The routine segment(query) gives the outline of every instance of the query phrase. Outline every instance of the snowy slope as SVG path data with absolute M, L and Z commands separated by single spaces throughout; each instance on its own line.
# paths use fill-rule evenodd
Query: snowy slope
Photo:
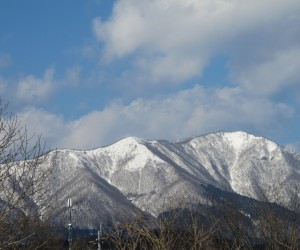
M 83 226 L 97 225 L 97 220 L 121 219 L 120 217 L 134 216 L 144 211 L 156 216 L 160 213 L 183 202 L 205 202 L 205 185 L 212 185 L 223 190 L 233 192 L 257 199 L 273 199 L 276 192 L 276 197 L 288 198 L 300 181 L 300 158 L 280 147 L 273 142 L 261 137 L 256 137 L 243 132 L 219 132 L 176 142 L 144 140 L 132 137 L 128 137 L 109 146 L 89 151 L 59 150 L 51 152 L 50 161 L 55 161 L 54 175 L 49 183 L 50 188 L 49 197 L 54 200 L 56 217 L 61 219 L 67 216 L 65 202 L 70 196 L 74 200 L 77 224 Z

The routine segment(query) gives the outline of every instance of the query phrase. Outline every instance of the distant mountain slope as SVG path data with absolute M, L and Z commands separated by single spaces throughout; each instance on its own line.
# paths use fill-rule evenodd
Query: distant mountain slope
M 204 186 L 210 185 L 225 191 L 229 191 L 256 199 L 272 199 L 278 197 L 288 198 L 289 194 L 293 193 L 295 188 L 300 182 L 300 158 L 266 139 L 241 132 L 220 132 L 176 142 L 172 142 L 161 140 L 156 141 L 144 140 L 132 137 L 128 137 L 109 146 L 89 151 L 59 150 L 51 152 L 48 161 L 55 161 L 54 175 L 49 183 L 50 191 L 48 196 L 55 200 L 55 213 L 57 218 L 62 219 L 67 216 L 66 203 L 68 197 L 74 198 L 74 223 L 81 226 L 90 227 L 97 225 L 99 220 L 106 221 L 113 219 L 118 220 L 124 217 L 137 215 L 143 211 L 156 216 L 177 203 L 184 202 L 204 203 L 207 190 Z

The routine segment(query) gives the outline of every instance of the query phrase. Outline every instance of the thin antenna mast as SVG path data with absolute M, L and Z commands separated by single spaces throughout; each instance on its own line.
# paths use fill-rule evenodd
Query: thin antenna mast
M 100 221 L 100 223 L 98 233 L 98 250 L 101 250 L 101 243 L 102 229 L 102 225 Z
M 72 204 L 72 200 L 70 197 L 68 200 L 69 216 L 69 222 L 68 226 L 69 236 L 68 240 L 69 242 L 69 250 L 71 250 L 72 246 L 72 221 L 71 212 Z

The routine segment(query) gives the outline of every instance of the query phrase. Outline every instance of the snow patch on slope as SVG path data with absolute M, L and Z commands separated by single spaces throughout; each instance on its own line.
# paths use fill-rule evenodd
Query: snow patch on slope
M 253 135 L 248 134 L 244 132 L 239 131 L 237 132 L 227 132 L 223 134 L 223 136 L 225 140 L 234 150 L 238 152 L 242 150 L 245 145 L 252 142 L 255 138 Z
M 273 152 L 274 151 L 278 148 L 277 144 L 273 143 L 275 142 L 268 141 L 267 145 L 267 149 L 269 152 Z
M 144 165 L 150 160 L 154 160 L 157 162 L 163 162 L 151 152 L 148 149 L 144 144 L 148 142 L 134 137 L 128 137 L 110 146 L 108 151 L 107 151 L 109 155 L 113 161 L 115 169 L 119 167 L 118 164 L 119 163 L 117 159 L 121 157 L 120 156 L 127 160 L 123 167 L 127 170 L 134 171 L 141 170 Z

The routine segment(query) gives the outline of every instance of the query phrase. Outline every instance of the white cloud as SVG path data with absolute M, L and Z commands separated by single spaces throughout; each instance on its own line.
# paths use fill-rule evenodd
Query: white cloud
M 37 77 L 33 75 L 28 75 L 20 79 L 17 83 L 17 89 L 15 94 L 18 100 L 22 102 L 26 102 L 32 104 L 34 103 L 37 104 L 48 101 L 49 97 L 58 91 L 65 87 L 69 87 L 76 88 L 80 83 L 80 79 L 81 69 L 78 65 L 73 67 L 67 68 L 62 78 L 58 79 L 55 79 L 55 71 L 53 67 L 46 69 L 44 74 L 42 78 Z
M 195 75 L 201 74 L 202 69 L 204 66 L 202 61 L 198 59 L 190 57 L 185 58 L 182 56 L 177 57 L 169 56 L 159 56 L 148 59 L 142 58 L 137 59 L 135 65 L 138 69 L 130 73 L 129 77 L 134 77 L 143 78 L 145 83 L 151 82 L 153 84 L 160 84 L 163 82 L 167 85 L 176 83 L 177 84 L 181 83 L 188 78 Z
M 53 68 L 50 68 L 45 71 L 43 78 L 38 78 L 32 75 L 29 75 L 19 80 L 17 87 L 17 92 L 16 94 L 19 99 L 23 101 L 32 102 L 41 102 L 45 101 L 55 88 L 54 76 L 54 72 L 55 73 Z
M 236 71 L 236 76 L 237 81 L 245 87 L 249 92 L 260 95 L 266 96 L 271 95 L 280 91 L 284 88 L 287 88 L 300 85 L 300 47 L 275 52 L 273 56 L 267 60 L 262 61 L 248 67 Z
M 246 70 L 236 74 L 251 75 L 251 66 L 259 62 L 272 63 L 272 58 L 277 56 L 277 60 L 286 59 L 280 56 L 291 50 L 291 46 L 295 46 L 299 49 L 300 30 L 299 21 L 300 4 L 298 0 L 267 0 L 263 1 L 217 0 L 142 0 L 138 1 L 132 0 L 120 0 L 115 3 L 112 16 L 106 21 L 102 21 L 97 17 L 93 22 L 93 30 L 98 40 L 104 43 L 104 59 L 112 60 L 134 55 L 127 74 L 140 75 L 140 70 L 146 75 L 150 82 L 158 82 L 162 84 L 179 83 L 196 76 L 200 76 L 204 67 L 212 57 L 220 53 L 227 54 L 232 57 L 232 69 L 238 72 L 239 66 Z M 276 81 L 268 85 L 279 85 Z M 277 64 L 283 64 L 279 60 Z M 277 73 L 273 71 L 269 74 Z
M 29 136 L 36 135 L 41 135 L 43 140 L 45 141 L 47 146 L 56 148 L 55 147 L 59 146 L 60 139 L 66 136 L 68 132 L 68 124 L 64 122 L 63 117 L 59 115 L 53 114 L 43 110 L 32 107 L 24 110 L 16 114 L 18 119 L 21 123 L 21 125 L 27 129 Z
M 55 147 L 61 147 L 87 149 L 103 146 L 126 136 L 132 135 L 144 138 L 152 138 L 179 139 L 195 135 L 221 130 L 244 130 L 252 132 L 266 134 L 265 131 L 280 131 L 285 121 L 291 118 L 293 114 L 293 109 L 283 104 L 276 104 L 261 98 L 257 99 L 250 99 L 242 93 L 240 88 L 224 88 L 216 90 L 209 90 L 196 85 L 193 89 L 181 91 L 175 94 L 163 98 L 145 99 L 136 99 L 128 105 L 124 105 L 118 101 L 100 111 L 95 111 L 88 114 L 75 121 L 65 123 L 61 117 L 34 109 L 25 111 L 22 118 L 32 130 L 43 134 L 46 140 L 51 142 L 50 144 Z

